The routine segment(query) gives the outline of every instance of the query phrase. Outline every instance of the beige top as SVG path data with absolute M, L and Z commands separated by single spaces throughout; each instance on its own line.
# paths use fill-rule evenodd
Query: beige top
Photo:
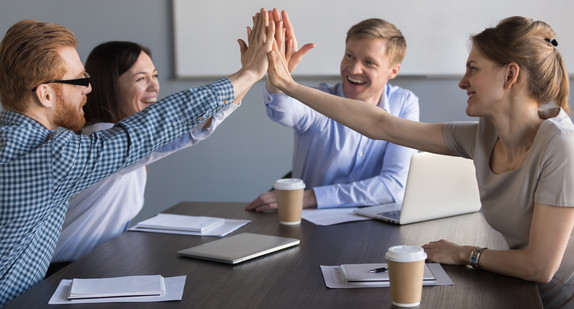
M 489 224 L 503 235 L 511 249 L 522 248 L 528 245 L 534 203 L 538 203 L 563 207 L 574 207 L 574 125 L 566 113 L 561 108 L 557 116 L 545 120 L 539 128 L 527 158 L 519 169 L 498 174 L 493 173 L 489 164 L 492 151 L 498 138 L 495 128 L 489 120 L 481 118 L 479 122 L 457 122 L 444 124 L 443 136 L 449 149 L 457 155 L 472 159 L 475 165 L 483 213 Z M 551 283 L 539 286 L 543 300 L 547 304 L 543 290 L 549 285 L 557 286 L 570 285 L 562 290 L 561 297 L 574 291 L 574 237 L 571 237 L 560 267 Z

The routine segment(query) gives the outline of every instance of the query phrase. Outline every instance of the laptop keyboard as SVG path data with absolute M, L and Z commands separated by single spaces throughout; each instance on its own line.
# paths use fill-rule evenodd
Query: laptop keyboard
M 401 211 L 399 210 L 394 210 L 396 211 L 391 211 L 378 213 L 378 215 L 385 217 L 391 218 L 394 219 L 399 220 Z

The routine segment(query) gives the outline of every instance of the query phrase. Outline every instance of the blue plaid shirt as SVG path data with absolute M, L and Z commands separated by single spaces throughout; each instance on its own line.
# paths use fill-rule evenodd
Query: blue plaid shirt
M 166 143 L 182 135 L 204 119 L 210 117 L 226 104 L 233 102 L 233 87 L 228 79 L 222 79 L 212 84 L 177 93 L 120 122 L 111 129 L 97 132 L 89 136 L 79 135 L 66 129 L 50 130 L 23 114 L 5 111 L 0 112 L 0 306 L 43 280 L 59 236 L 69 199 L 92 184 L 137 161 Z

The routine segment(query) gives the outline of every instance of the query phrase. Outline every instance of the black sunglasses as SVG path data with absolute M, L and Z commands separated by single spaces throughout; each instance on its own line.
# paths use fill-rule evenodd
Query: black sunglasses
M 77 85 L 87 87 L 90 85 L 90 77 L 89 75 L 86 71 L 83 78 L 66 80 L 53 80 L 42 83 L 42 84 L 55 83 L 60 83 L 64 84 Z M 35 91 L 37 87 L 36 87 L 31 91 Z

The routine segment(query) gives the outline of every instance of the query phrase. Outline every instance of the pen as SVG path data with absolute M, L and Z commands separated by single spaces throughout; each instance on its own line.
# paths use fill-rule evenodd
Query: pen
M 381 267 L 383 268 L 378 268 L 370 270 L 369 269 L 369 273 L 377 273 L 384 272 L 388 269 L 385 267 Z

